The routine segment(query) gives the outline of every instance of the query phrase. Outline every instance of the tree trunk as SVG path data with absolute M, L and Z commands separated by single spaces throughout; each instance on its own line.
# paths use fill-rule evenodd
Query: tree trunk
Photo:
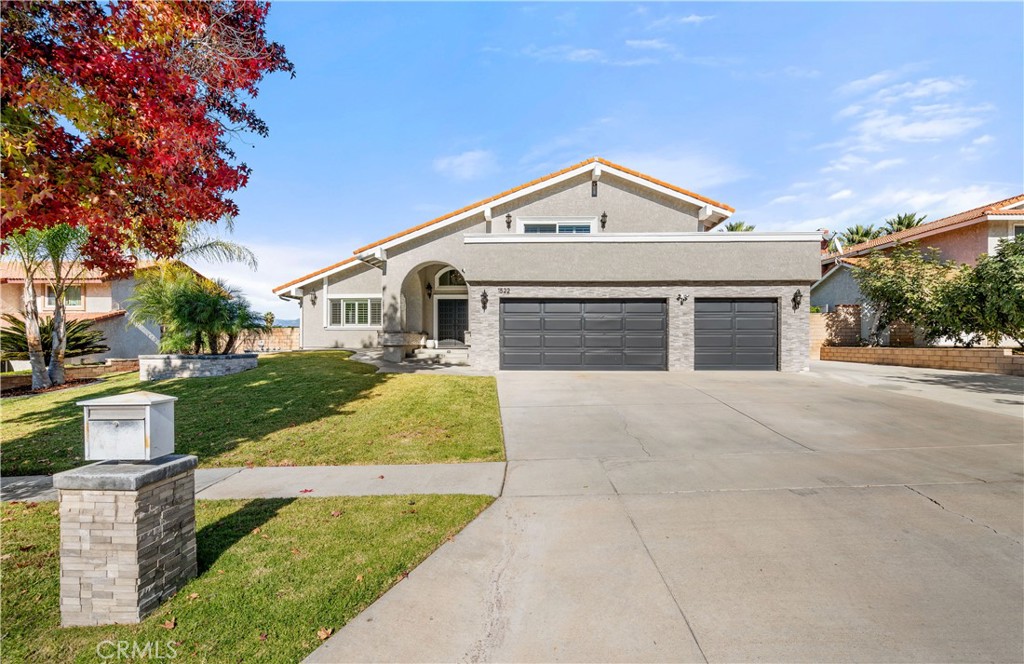
M 67 337 L 65 321 L 66 314 L 64 297 L 58 292 L 55 301 L 52 330 L 51 352 L 48 370 L 49 378 L 52 385 L 63 385 L 66 381 L 64 362 L 67 342 Z
M 37 390 L 51 387 L 51 382 L 48 374 L 39 323 L 39 314 L 35 288 L 32 274 L 27 274 L 25 286 L 23 292 L 23 310 L 25 322 L 25 330 L 32 375 L 32 389 Z
M 207 332 L 207 338 L 209 347 L 209 351 L 212 356 L 218 354 L 218 347 L 219 335 L 213 332 Z

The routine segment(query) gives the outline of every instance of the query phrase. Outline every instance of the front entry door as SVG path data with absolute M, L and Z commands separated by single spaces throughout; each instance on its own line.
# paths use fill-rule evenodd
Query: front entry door
M 454 342 L 465 343 L 465 332 L 468 326 L 468 299 L 438 299 L 437 304 L 438 317 L 437 324 L 437 336 L 439 345 L 450 344 Z

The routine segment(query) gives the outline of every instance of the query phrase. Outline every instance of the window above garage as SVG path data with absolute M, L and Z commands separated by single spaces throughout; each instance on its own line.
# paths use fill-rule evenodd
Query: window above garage
M 517 221 L 518 232 L 525 234 L 588 234 L 592 233 L 597 220 L 592 217 L 519 217 Z

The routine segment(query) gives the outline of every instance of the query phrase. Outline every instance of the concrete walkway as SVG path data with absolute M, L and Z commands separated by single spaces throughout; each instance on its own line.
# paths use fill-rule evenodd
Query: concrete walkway
M 498 378 L 509 465 L 501 499 L 309 657 L 307 662 L 548 661 L 1019 661 L 1024 647 L 1024 558 L 1023 419 L 810 374 L 501 373 Z
M 505 462 L 486 463 L 360 466 L 323 466 L 256 468 L 220 468 L 196 470 L 196 498 L 201 499 L 295 497 L 424 494 L 457 494 L 500 495 L 504 479 Z M 0 492 L 3 500 L 57 500 L 50 476 L 0 477 Z

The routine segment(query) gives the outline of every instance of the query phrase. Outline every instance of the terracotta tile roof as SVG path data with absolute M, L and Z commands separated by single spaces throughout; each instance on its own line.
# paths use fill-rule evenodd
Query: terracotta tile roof
M 274 288 L 272 292 L 276 293 L 287 288 L 303 281 L 334 269 L 356 261 L 356 257 L 354 256 L 297 278 Z
M 736 211 L 730 206 L 644 174 L 599 157 L 594 157 L 530 181 L 479 201 L 470 204 L 441 216 L 389 236 L 375 242 L 356 249 L 353 253 L 358 254 L 396 239 L 403 237 L 447 220 L 473 209 L 549 180 L 587 165 L 597 163 L 616 169 L 668 189 L 730 212 Z M 275 293 L 301 282 L 352 262 L 355 258 L 350 258 L 315 271 L 281 285 L 273 289 Z
M 871 240 L 844 248 L 842 254 L 833 252 L 824 254 L 823 259 L 845 256 L 852 253 L 860 253 L 877 247 L 909 241 L 920 235 L 974 220 L 979 220 L 986 215 L 1013 214 L 1024 214 L 1024 210 L 1003 210 L 1008 206 L 1024 201 L 1024 193 L 1007 199 L 968 210 L 895 233 L 884 235 Z
M 0 261 L 0 283 L 23 283 L 25 279 L 24 271 L 20 264 L 15 261 Z M 73 280 L 74 283 L 104 283 L 112 280 L 99 269 L 91 269 L 83 272 L 81 276 Z M 136 264 L 136 271 L 149 269 L 157 265 L 157 261 L 149 260 L 139 260 Z M 37 281 L 45 281 L 50 272 L 47 264 L 41 268 Z M 191 267 L 182 262 L 181 264 L 196 272 Z
M 122 310 L 117 311 L 99 312 L 67 312 L 65 317 L 69 320 L 88 320 L 95 322 L 111 319 L 126 315 L 126 311 Z M 45 311 L 40 314 L 45 315 Z
M 622 166 L 599 157 L 593 157 L 571 166 L 530 181 L 431 220 L 392 235 L 357 249 L 353 253 L 357 254 L 439 223 L 475 208 L 497 200 L 521 190 L 526 189 L 587 165 L 597 163 L 619 170 L 652 183 L 669 189 L 717 207 L 733 212 L 734 208 L 724 204 L 634 170 Z

